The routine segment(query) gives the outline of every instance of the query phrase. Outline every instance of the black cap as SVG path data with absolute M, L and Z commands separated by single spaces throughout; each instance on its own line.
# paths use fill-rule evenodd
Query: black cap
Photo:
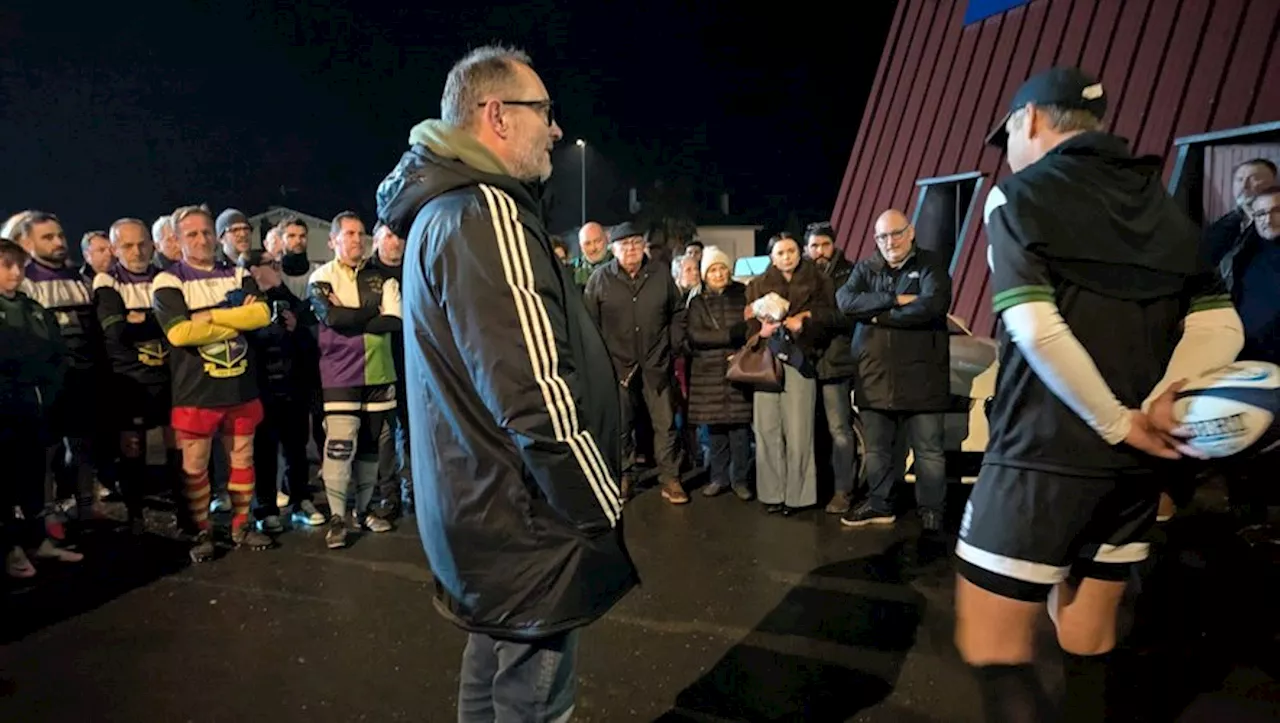
M 638 225 L 631 222 L 623 222 L 611 228 L 608 235 L 610 243 L 616 242 L 622 239 L 645 235 Z
M 1103 119 L 1107 106 L 1106 97 L 1100 82 L 1080 69 L 1072 67 L 1055 67 L 1036 75 L 1025 81 L 1014 96 L 1007 112 L 986 139 L 987 144 L 1004 149 L 1007 142 L 1006 124 L 1013 113 L 1029 104 L 1040 106 L 1052 105 L 1061 108 L 1088 111 L 1099 119 Z

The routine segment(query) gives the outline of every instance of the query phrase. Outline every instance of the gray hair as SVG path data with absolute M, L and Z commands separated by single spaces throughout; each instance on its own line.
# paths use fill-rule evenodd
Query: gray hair
M 118 243 L 120 230 L 123 227 L 129 225 L 135 225 L 142 229 L 144 235 L 150 240 L 150 235 L 149 230 L 145 222 L 139 219 L 130 217 L 126 217 L 117 220 L 110 225 L 108 239 L 112 245 Z
M 166 235 L 165 231 L 174 232 L 171 215 L 164 215 L 157 218 L 152 225 L 150 230 L 152 239 L 157 240 L 164 238 Z
M 511 47 L 496 45 L 489 45 L 472 50 L 452 67 L 447 77 L 441 101 L 441 119 L 453 128 L 472 128 L 483 103 L 491 96 L 505 90 L 518 82 L 517 63 L 532 67 L 531 59 L 524 51 Z
M 100 230 L 91 230 L 83 234 L 81 239 L 80 246 L 82 254 L 87 255 L 91 243 L 94 238 L 102 237 L 110 243 L 110 238 L 107 231 Z
M 15 214 L 8 218 L 0 229 L 0 237 L 6 238 L 15 242 L 20 242 L 24 234 L 23 229 L 25 223 L 29 216 L 37 212 L 33 210 L 25 210 Z

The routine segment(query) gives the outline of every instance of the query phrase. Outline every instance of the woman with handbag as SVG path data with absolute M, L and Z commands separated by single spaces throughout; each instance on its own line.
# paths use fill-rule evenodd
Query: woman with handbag
M 780 385 L 759 385 L 755 390 L 753 414 L 757 461 L 757 493 L 767 512 L 787 515 L 816 505 L 816 468 L 814 462 L 814 426 L 817 390 L 816 362 L 820 358 L 825 330 L 838 321 L 831 281 L 813 262 L 804 258 L 798 241 L 786 232 L 770 238 L 769 251 L 772 263 L 765 273 L 753 280 L 747 288 L 748 307 L 744 310 L 749 335 L 763 341 L 775 359 Z
M 754 498 L 748 483 L 751 463 L 752 388 L 728 380 L 729 358 L 745 343 L 748 325 L 743 317 L 746 306 L 746 286 L 731 279 L 732 258 L 717 246 L 705 248 L 701 261 L 702 285 L 700 292 L 691 296 L 684 314 L 685 337 L 691 357 L 688 368 L 688 424 L 705 426 L 709 442 L 709 483 L 701 489 L 704 496 L 715 496 L 731 488 L 743 502 Z

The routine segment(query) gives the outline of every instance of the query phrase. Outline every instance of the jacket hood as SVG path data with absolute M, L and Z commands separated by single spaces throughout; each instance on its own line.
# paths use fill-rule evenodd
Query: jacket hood
M 1042 254 L 1059 262 L 1058 268 L 1075 283 L 1123 298 L 1144 298 L 1170 293 L 1182 287 L 1186 278 L 1204 267 L 1199 258 L 1198 230 L 1167 194 L 1162 179 L 1162 160 L 1156 156 L 1132 156 L 1124 139 L 1101 132 L 1085 132 L 1063 142 L 1036 163 L 1000 183 L 1011 202 L 1018 196 L 1017 208 L 1033 210 L 1017 221 L 1023 228 L 1023 237 L 1037 246 Z
M 483 183 L 498 187 L 510 194 L 520 203 L 540 208 L 534 191 L 508 174 L 500 159 L 466 132 L 458 130 L 439 120 L 424 120 L 412 128 L 408 138 L 410 147 L 401 157 L 396 166 L 379 185 L 376 194 L 377 216 L 398 236 L 405 239 L 419 210 L 433 198 L 456 189 Z

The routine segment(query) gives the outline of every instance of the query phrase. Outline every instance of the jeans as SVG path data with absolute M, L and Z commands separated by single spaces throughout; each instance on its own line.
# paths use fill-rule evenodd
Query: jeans
M 284 456 L 284 490 L 288 493 L 290 504 L 295 507 L 303 501 L 311 499 L 309 462 L 307 456 L 307 446 L 309 431 L 309 404 L 304 398 L 269 395 L 263 395 L 264 421 L 256 429 L 254 440 L 255 491 L 256 503 L 255 516 L 260 519 L 267 516 L 281 514 L 276 500 L 279 477 L 279 459 Z
M 405 401 L 407 397 L 402 386 L 397 384 L 398 405 L 395 414 L 389 415 L 388 419 L 394 444 L 380 448 L 377 495 L 382 504 L 390 504 L 397 508 L 409 505 L 411 500 L 412 480 L 407 405 Z
M 831 460 L 835 492 L 851 495 L 855 486 L 854 463 L 855 450 L 852 428 L 852 408 L 850 392 L 850 384 L 848 380 L 840 382 L 830 382 L 821 384 L 822 402 L 831 441 Z
M 575 707 L 578 630 L 531 641 L 504 640 L 477 633 L 469 634 L 462 660 L 458 709 L 458 723 L 564 723 L 569 720 Z
M 804 376 L 791 365 L 784 364 L 784 390 L 779 393 L 759 391 L 754 392 L 753 424 L 756 442 L 757 496 L 761 504 L 783 504 L 791 508 L 804 508 L 817 504 L 816 470 L 814 464 L 814 422 L 817 388 L 816 381 Z
M 738 488 L 746 487 L 752 462 L 751 439 L 752 430 L 749 424 L 730 424 L 728 425 L 703 425 L 700 430 L 705 432 L 709 441 L 708 463 L 710 484 Z
M 869 506 L 877 513 L 892 514 L 893 507 L 890 497 L 902 461 L 896 458 L 895 449 L 906 449 L 897 444 L 903 434 L 914 453 L 917 504 L 920 508 L 941 513 L 944 507 L 947 481 L 944 451 L 944 414 L 940 412 L 897 412 L 865 409 L 861 413 L 866 438 L 869 496 Z

